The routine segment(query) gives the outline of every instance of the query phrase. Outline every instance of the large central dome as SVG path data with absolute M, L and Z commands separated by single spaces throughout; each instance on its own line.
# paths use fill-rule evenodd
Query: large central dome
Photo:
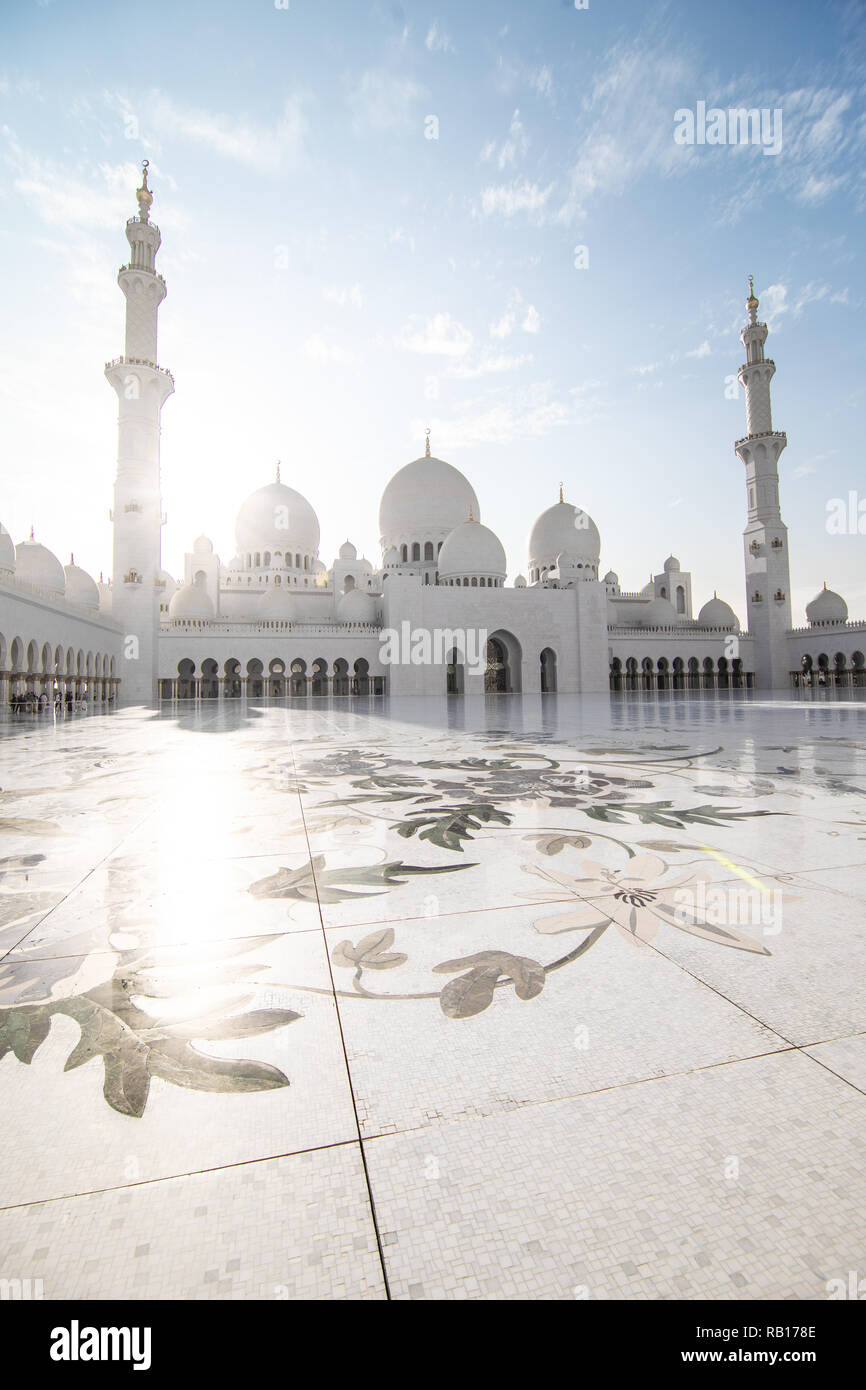
M 236 516 L 235 533 L 238 552 L 298 552 L 312 556 L 317 556 L 320 534 L 318 519 L 310 503 L 299 493 L 278 480 L 248 495 Z
M 417 540 L 443 539 L 472 514 L 477 521 L 480 517 L 480 510 L 474 489 L 462 473 L 448 463 L 434 456 L 422 456 L 405 465 L 391 478 L 382 495 L 379 512 L 380 535 L 383 549 Z

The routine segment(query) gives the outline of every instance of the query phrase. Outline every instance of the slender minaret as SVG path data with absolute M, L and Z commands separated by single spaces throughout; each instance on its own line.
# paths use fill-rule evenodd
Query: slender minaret
M 159 306 L 166 295 L 165 281 L 155 270 L 155 257 L 161 241 L 160 231 L 148 218 L 152 201 L 145 159 L 141 186 L 136 193 L 140 213 L 127 221 L 126 234 L 131 252 L 129 264 L 121 267 L 117 279 L 126 299 L 125 354 L 106 365 L 105 373 L 119 400 L 117 473 L 114 492 L 112 617 L 124 625 L 124 647 L 120 665 L 120 698 L 123 704 L 153 704 L 156 697 L 159 574 L 161 570 L 161 528 L 163 523 L 160 481 L 160 420 L 162 405 L 175 388 L 171 373 L 157 365 L 157 323 Z
M 778 460 L 787 443 L 787 435 L 772 428 L 770 384 L 775 372 L 775 363 L 763 355 L 768 327 L 757 320 L 758 301 L 750 275 L 750 294 L 747 303 L 749 321 L 739 334 L 746 351 L 746 362 L 739 368 L 738 379 L 745 389 L 747 434 L 735 443 L 735 451 L 746 467 L 747 523 L 744 533 L 744 549 L 748 629 L 755 639 L 756 683 L 761 689 L 786 688 L 790 685 L 787 634 L 791 627 L 790 583 L 787 529 L 782 520 L 779 496 Z

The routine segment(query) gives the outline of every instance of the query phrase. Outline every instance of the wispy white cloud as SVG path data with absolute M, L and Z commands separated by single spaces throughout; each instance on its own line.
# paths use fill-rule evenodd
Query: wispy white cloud
M 361 135 L 370 131 L 381 132 L 399 132 L 409 130 L 418 119 L 421 101 L 425 94 L 425 89 L 411 79 L 380 69 L 363 71 L 360 78 L 350 83 L 347 99 L 352 116 L 352 126 L 355 133 Z
M 519 109 L 515 109 L 509 127 L 508 135 L 499 147 L 494 140 L 487 142 L 480 153 L 483 162 L 495 162 L 500 170 L 516 163 L 528 152 L 530 142 L 520 117 Z
M 343 308 L 348 306 L 360 310 L 364 309 L 365 299 L 360 284 L 355 284 L 350 287 L 342 287 L 331 285 L 323 287 L 323 297 L 325 301 L 334 304 L 338 307 Z
M 460 357 L 468 352 L 472 344 L 473 336 L 470 330 L 451 317 L 450 313 L 443 312 L 425 319 L 423 315 L 412 315 L 399 331 L 396 340 L 397 346 L 405 351 L 423 354 Z
M 526 312 L 522 325 L 523 331 L 533 334 L 539 333 L 541 328 L 541 317 L 534 305 L 529 305 Z
M 456 49 L 449 36 L 439 29 L 438 21 L 434 20 L 427 33 L 425 40 L 425 46 L 429 52 L 455 53 Z
M 453 418 L 435 420 L 433 427 L 437 440 L 441 439 L 444 448 L 453 449 L 489 444 L 507 444 L 521 440 L 542 438 L 569 421 L 569 408 L 556 396 L 550 382 L 532 383 L 526 388 L 507 392 L 499 391 L 466 403 Z M 413 424 L 413 432 L 421 428 L 420 421 Z
M 517 370 L 533 361 L 533 354 L 510 355 L 506 353 L 495 353 L 485 348 L 476 362 L 459 361 L 447 369 L 444 376 L 460 380 L 469 380 L 488 375 L 499 374 Z
M 581 122 L 583 134 L 558 213 L 559 220 L 570 224 L 584 219 L 591 204 L 604 197 L 621 194 L 638 179 L 649 172 L 663 179 L 685 172 L 695 156 L 695 148 L 676 144 L 673 139 L 673 112 L 682 105 L 681 94 L 695 85 L 694 65 L 683 44 L 675 48 L 642 37 L 609 50 L 584 101 Z
M 104 229 L 122 227 L 134 209 L 134 191 L 141 181 L 141 167 L 129 160 L 114 164 L 106 162 L 74 168 L 34 154 L 23 147 L 9 126 L 1 126 L 0 131 L 4 138 L 4 159 L 12 174 L 13 186 L 26 201 L 35 207 L 42 220 L 49 224 L 75 228 Z
M 530 217 L 543 215 L 554 186 L 552 183 L 544 188 L 523 178 L 506 185 L 492 185 L 482 189 L 481 200 L 481 209 L 484 216 L 500 215 L 509 218 L 523 212 L 530 213 Z
M 306 340 L 304 347 L 304 353 L 312 361 L 337 365 L 351 365 L 355 360 L 355 355 L 349 350 L 344 348 L 337 344 L 330 343 L 320 334 L 315 334 Z
M 530 76 L 530 84 L 539 96 L 550 97 L 553 91 L 553 76 L 550 67 L 545 65 L 532 72 Z
M 702 358 L 707 357 L 712 354 L 712 349 L 709 340 L 706 339 L 696 348 L 685 353 L 686 358 Z
M 266 123 L 241 114 L 227 113 L 178 103 L 161 90 L 154 89 L 135 99 L 120 93 L 105 93 L 106 102 L 118 112 L 135 138 L 160 149 L 163 141 L 180 139 L 205 148 L 221 157 L 241 164 L 260 173 L 274 175 L 299 161 L 303 155 L 308 125 L 304 112 L 305 100 L 299 95 L 287 97 L 274 121 Z
M 397 245 L 406 246 L 410 253 L 414 254 L 415 248 L 415 238 L 400 225 L 391 229 L 386 240 L 386 246 L 392 246 Z

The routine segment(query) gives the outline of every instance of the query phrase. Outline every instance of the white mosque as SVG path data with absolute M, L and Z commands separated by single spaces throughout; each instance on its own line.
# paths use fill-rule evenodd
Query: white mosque
M 526 573 L 508 584 L 504 546 L 483 522 L 480 502 L 465 475 L 429 450 L 397 471 L 386 487 L 379 506 L 380 562 L 363 559 L 348 539 L 329 567 L 319 556 L 320 522 L 307 499 L 277 476 L 247 497 L 236 516 L 235 554 L 224 563 L 204 535 L 194 541 L 178 583 L 161 566 L 160 418 L 175 381 L 157 362 L 157 320 L 167 287 L 154 262 L 162 237 L 151 219 L 146 160 L 136 214 L 125 225 L 130 257 L 117 276 L 126 300 L 125 353 L 105 366 L 119 403 L 118 459 L 113 512 L 113 578 L 98 584 L 71 560 L 66 567 L 32 535 L 17 545 L 0 525 L 0 707 L 28 692 L 131 705 L 180 702 L 503 692 L 550 693 L 791 687 L 802 682 L 866 687 L 866 623 L 849 622 L 845 601 L 825 586 L 806 608 L 806 626 L 792 627 L 787 530 L 780 511 L 778 461 L 788 439 L 772 425 L 770 387 L 776 365 L 763 354 L 768 328 L 757 319 L 758 301 L 750 288 L 747 323 L 740 333 L 747 357 L 738 374 L 745 391 L 747 434 L 734 445 L 745 470 L 747 520 L 744 535 L 746 627 L 725 600 L 715 596 L 694 615 L 691 576 L 672 554 L 640 592 L 623 592 L 616 572 L 600 573 L 601 537 L 594 520 L 563 496 L 539 516 L 529 533 Z

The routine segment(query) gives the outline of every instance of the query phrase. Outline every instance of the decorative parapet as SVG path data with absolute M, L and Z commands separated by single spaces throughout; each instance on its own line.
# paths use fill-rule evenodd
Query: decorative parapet
M 735 441 L 734 446 L 735 453 L 740 446 L 754 440 L 763 439 L 782 439 L 787 446 L 787 436 L 785 431 L 779 431 L 767 430 L 748 434 Z
M 661 627 L 608 625 L 608 633 L 610 638 L 657 637 L 662 636 L 666 638 L 683 639 L 694 641 L 704 640 L 709 636 L 726 636 L 735 635 L 741 637 L 747 636 L 728 626 L 722 627 L 699 626 L 695 623 Z
M 844 622 L 832 622 L 809 624 L 805 626 L 788 630 L 788 636 L 814 636 L 818 634 L 831 634 L 835 632 L 843 633 L 848 632 L 861 632 L 866 634 L 866 620 L 851 620 Z
M 200 619 L 177 618 L 165 620 L 161 623 L 161 629 L 165 632 L 193 630 L 207 632 L 215 636 L 239 636 L 271 633 L 276 630 L 285 633 L 290 631 L 299 638 L 311 638 L 336 636 L 345 638 L 351 636 L 378 639 L 382 629 L 379 624 L 352 623 L 304 623 L 280 618 L 252 620 Z
M 142 366 L 153 370 L 167 378 L 174 388 L 174 378 L 172 372 L 149 359 L 144 359 L 136 357 L 119 356 L 105 363 L 106 372 L 117 366 Z

